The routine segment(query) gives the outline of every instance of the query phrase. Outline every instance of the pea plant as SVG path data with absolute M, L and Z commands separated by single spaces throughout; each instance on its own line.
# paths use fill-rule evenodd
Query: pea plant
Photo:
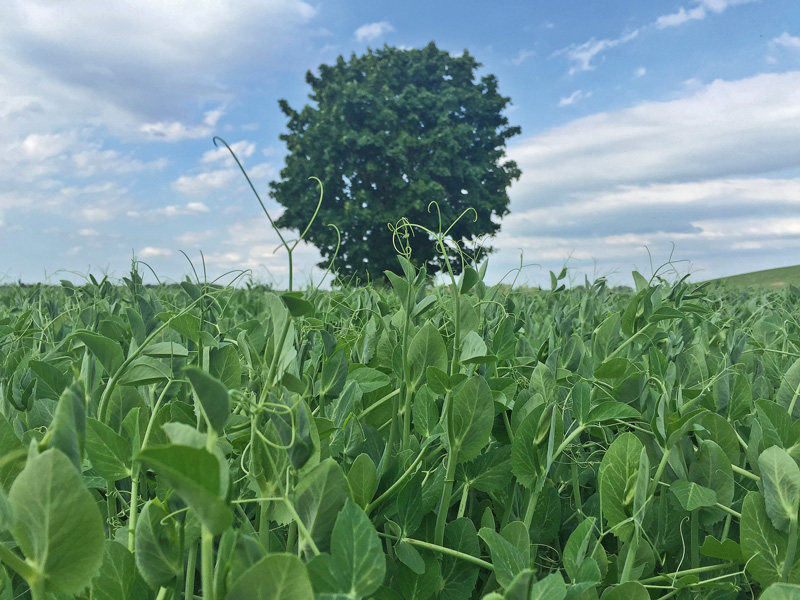
M 239 288 L 187 279 L 178 285 L 145 286 L 136 265 L 119 284 L 90 276 L 82 285 L 0 287 L 0 598 L 271 600 L 521 600 L 695 598 L 800 598 L 798 515 L 800 508 L 800 288 L 742 292 L 634 274 L 635 290 L 611 289 L 603 279 L 567 289 L 565 271 L 552 275 L 549 291 L 485 284 L 486 264 L 469 264 L 437 286 L 406 250 L 402 239 L 415 231 L 435 238 L 447 265 L 447 230 L 429 231 L 403 221 L 395 226 L 400 274 L 387 273 L 388 284 L 279 293 L 262 286 Z

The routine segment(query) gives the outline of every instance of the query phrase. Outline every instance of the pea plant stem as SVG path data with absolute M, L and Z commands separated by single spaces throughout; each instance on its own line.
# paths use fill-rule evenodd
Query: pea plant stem
M 404 541 L 414 546 L 427 549 L 442 554 L 454 557 L 470 563 L 490 571 L 494 573 L 494 565 L 479 558 L 441 545 L 410 538 L 402 538 L 388 533 L 378 532 L 379 536 L 396 541 Z
M 215 592 L 213 584 L 213 574 L 214 570 L 213 555 L 213 542 L 214 536 L 204 524 L 201 529 L 201 576 L 202 582 L 203 600 L 215 600 Z
M 446 456 L 447 464 L 445 483 L 442 494 L 436 521 L 434 538 L 437 545 L 443 545 L 444 532 L 454 481 L 457 459 L 458 449 L 451 446 L 450 451 Z

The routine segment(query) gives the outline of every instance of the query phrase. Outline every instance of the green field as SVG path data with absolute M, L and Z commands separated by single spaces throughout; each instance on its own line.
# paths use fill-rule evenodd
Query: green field
M 185 281 L 179 286 L 145 287 L 136 271 L 120 282 L 93 279 L 82 285 L 3 287 L 0 299 L 0 598 L 268 600 L 598 600 L 795 598 L 800 588 L 798 517 L 800 506 L 800 299 L 792 286 L 750 292 L 679 282 L 652 287 L 637 273 L 635 290 L 610 289 L 602 279 L 583 289 L 562 289 L 556 276 L 551 291 L 486 286 L 472 267 L 448 286 L 429 287 L 425 274 L 401 258 L 402 276 L 391 274 L 391 286 L 278 293 L 259 287 L 236 289 Z
M 798 286 L 800 283 L 800 265 L 796 266 L 784 267 L 753 272 L 711 280 L 716 283 L 720 283 L 730 287 L 738 288 L 757 287 L 779 287 L 790 284 Z

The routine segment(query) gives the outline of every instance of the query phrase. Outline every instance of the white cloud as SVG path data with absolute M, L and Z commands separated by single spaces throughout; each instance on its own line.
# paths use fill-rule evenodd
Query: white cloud
M 193 139 L 207 137 L 211 136 L 214 132 L 218 121 L 224 113 L 223 108 L 218 108 L 205 113 L 202 123 L 196 125 L 188 126 L 181 122 L 168 122 L 146 123 L 141 126 L 140 131 L 147 137 L 172 142 L 188 139 Z
M 645 67 L 640 67 L 635 70 L 634 75 L 634 76 L 638 78 L 642 77 L 646 75 L 647 71 Z
M 213 238 L 216 233 L 214 230 L 206 230 L 204 231 L 200 231 L 186 232 L 174 238 L 176 242 L 184 246 L 199 247 L 205 242 Z
M 359 42 L 370 42 L 382 37 L 388 33 L 395 31 L 394 27 L 387 21 L 380 21 L 367 24 L 360 26 L 355 32 L 355 39 Z
M 141 249 L 138 253 L 138 257 L 139 259 L 155 257 L 168 256 L 172 255 L 172 250 L 165 248 L 152 247 L 148 246 Z
M 528 50 L 520 50 L 515 57 L 511 59 L 511 63 L 515 66 L 519 66 L 529 58 L 535 55 L 535 52 Z
M 219 147 L 205 152 L 201 159 L 201 163 L 209 163 L 219 161 L 224 161 L 227 166 L 233 166 L 235 163 L 228 150 L 224 145 L 220 145 Z M 252 156 L 256 148 L 255 144 L 251 143 L 246 140 L 243 140 L 229 145 L 231 148 L 240 159 Z
M 128 211 L 127 216 L 134 218 L 154 219 L 164 217 L 172 217 L 206 213 L 211 210 L 202 202 L 190 202 L 184 205 L 169 205 L 143 211 Z
M 721 13 L 731 6 L 748 3 L 754 0 L 696 0 L 697 5 L 687 11 L 684 7 L 680 7 L 679 12 L 660 16 L 655 23 L 656 27 L 660 29 L 677 26 L 692 20 L 701 20 L 705 18 L 709 11 L 713 13 Z
M 680 25 L 688 21 L 695 20 L 700 20 L 705 18 L 706 14 L 705 7 L 699 6 L 688 11 L 682 6 L 677 13 L 660 16 L 656 21 L 656 27 L 661 29 Z
M 776 46 L 781 46 L 787 48 L 800 49 L 800 37 L 790 35 L 786 32 L 784 32 L 779 36 L 772 40 L 772 44 Z
M 717 80 L 680 99 L 667 102 L 646 102 L 632 108 L 588 116 L 530 138 L 510 149 L 508 155 L 519 163 L 523 176 L 512 189 L 512 196 L 519 202 L 526 198 L 545 201 L 559 191 L 591 189 L 606 185 L 719 177 L 733 175 L 753 175 L 797 167 L 797 149 L 800 145 L 800 71 L 778 74 L 767 74 L 736 81 Z
M 214 190 L 220 189 L 230 185 L 237 175 L 238 171 L 233 169 L 220 169 L 201 173 L 197 175 L 187 176 L 181 176 L 173 182 L 172 187 L 180 193 L 189 196 L 202 196 L 207 194 Z
M 74 168 L 75 175 L 82 177 L 89 177 L 100 174 L 124 174 L 145 171 L 156 171 L 163 170 L 169 162 L 164 158 L 144 162 L 129 155 L 122 155 L 114 150 L 102 150 L 98 148 L 72 153 L 71 158 Z
M 565 54 L 570 62 L 574 64 L 569 71 L 570 75 L 583 71 L 593 70 L 595 67 L 591 62 L 600 54 L 609 49 L 632 40 L 638 36 L 639 30 L 637 29 L 617 39 L 604 39 L 598 40 L 593 38 L 579 45 L 573 44 L 554 53 L 553 56 Z
M 591 92 L 586 93 L 581 90 L 577 90 L 570 95 L 571 96 L 561 98 L 558 104 L 558 107 L 562 107 L 572 105 L 577 102 L 592 95 Z

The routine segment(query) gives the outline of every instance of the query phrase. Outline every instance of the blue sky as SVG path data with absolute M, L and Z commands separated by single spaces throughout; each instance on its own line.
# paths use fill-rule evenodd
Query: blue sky
M 510 122 L 523 128 L 506 149 L 524 173 L 509 191 L 511 203 L 489 263 L 488 279 L 495 282 L 522 262 L 538 265 L 524 268 L 520 281 L 544 283 L 565 264 L 576 282 L 602 275 L 626 284 L 634 268 L 646 274 L 672 257 L 680 274 L 690 272 L 695 280 L 800 263 L 800 8 L 795 0 L 522 1 L 410 1 L 399 3 L 357 1 L 243 0 L 228 3 L 181 0 L 124 2 L 5 0 L 0 11 L 0 282 L 75 280 L 89 272 L 122 278 L 135 254 L 165 280 L 179 280 L 192 271 L 183 250 L 199 269 L 202 250 L 210 278 L 232 270 L 248 269 L 255 280 L 287 284 L 287 257 L 233 163 L 214 147 L 210 138 L 218 134 L 234 146 L 263 195 L 282 167 L 285 150 L 278 137 L 286 123 L 276 101 L 284 97 L 297 109 L 307 102 L 306 71 L 373 46 L 422 47 L 431 41 L 454 54 L 467 50 L 483 65 L 479 74 L 496 74 L 503 94 L 511 97 Z M 296 251 L 296 275 L 300 281 L 319 280 L 316 249 L 301 245 Z M 266 204 L 276 217 L 281 208 L 270 201 Z

